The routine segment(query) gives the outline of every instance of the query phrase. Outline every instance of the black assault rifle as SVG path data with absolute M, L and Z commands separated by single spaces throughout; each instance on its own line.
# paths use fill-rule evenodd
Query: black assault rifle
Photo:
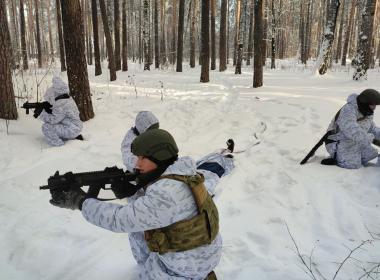
M 332 134 L 332 131 L 327 131 L 323 136 L 318 142 L 310 151 L 306 156 L 300 163 L 302 165 L 306 163 L 310 157 L 314 156 L 315 152 L 317 151 L 319 147 L 325 143 L 328 138 L 328 136 Z
M 54 191 L 67 191 L 73 188 L 80 188 L 83 186 L 89 186 L 87 193 L 87 197 L 97 198 L 101 188 L 107 190 L 104 185 L 126 181 L 134 181 L 137 175 L 128 171 L 124 172 L 123 169 L 120 169 L 115 166 L 113 167 L 108 167 L 101 171 L 97 171 L 78 173 L 69 172 L 62 175 L 60 175 L 58 171 L 52 176 L 48 180 L 48 185 L 42 186 L 39 188 L 42 190 L 48 189 Z
M 26 102 L 20 107 L 26 109 L 26 114 L 29 114 L 29 110 L 32 109 L 36 109 L 39 113 L 42 112 L 43 108 L 47 113 L 51 114 L 52 112 L 51 107 L 52 109 L 52 105 L 48 102 L 47 101 L 43 102 L 33 102 L 35 103 Z

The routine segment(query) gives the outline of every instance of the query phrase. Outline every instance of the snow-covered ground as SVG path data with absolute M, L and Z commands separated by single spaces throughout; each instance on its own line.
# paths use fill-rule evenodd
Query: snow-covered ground
M 288 231 L 287 226 L 307 264 L 313 262 L 315 276 L 319 279 L 318 270 L 327 279 L 332 279 L 341 262 L 364 240 L 372 239 L 368 231 L 380 234 L 380 173 L 378 167 L 368 167 L 357 170 L 347 170 L 319 165 L 320 160 L 328 155 L 322 146 L 308 164 L 301 166 L 299 162 L 322 136 L 330 121 L 351 93 L 359 93 L 366 88 L 380 89 L 380 68 L 370 71 L 368 81 L 352 82 L 352 70 L 338 68 L 321 78 L 293 62 L 283 61 L 276 70 L 265 69 L 263 88 L 252 89 L 253 74 L 251 68 L 245 67 L 242 75 L 235 75 L 232 66 L 223 74 L 212 70 L 209 83 L 199 83 L 200 68 L 192 69 L 185 65 L 183 73 L 177 73 L 171 69 L 143 72 L 139 66 L 131 64 L 129 72 L 118 72 L 118 80 L 110 83 L 107 73 L 95 78 L 93 68 L 89 68 L 90 81 L 95 118 L 85 123 L 83 134 L 85 141 L 70 141 L 60 148 L 48 147 L 42 136 L 40 122 L 19 108 L 19 120 L 10 122 L 8 132 L 4 119 L 0 121 L 0 279 L 31 280 L 49 279 L 53 280 L 100 279 L 130 280 L 136 277 L 136 265 L 130 251 L 127 235 L 112 233 L 87 223 L 78 211 L 71 211 L 52 207 L 48 202 L 50 192 L 38 190 L 56 170 L 80 172 L 103 169 L 107 166 L 123 167 L 120 151 L 120 144 L 125 133 L 133 124 L 136 113 L 141 110 L 152 110 L 160 120 L 160 126 L 173 134 L 179 146 L 180 154 L 197 158 L 218 148 L 225 147 L 225 141 L 230 137 L 236 141 L 236 150 L 249 149 L 235 155 L 236 167 L 232 174 L 224 178 L 217 187 L 216 202 L 219 210 L 224 249 L 222 260 L 216 271 L 219 279 L 299 280 L 308 278 Z M 336 279 L 357 279 L 364 274 L 363 268 L 373 267 L 370 262 L 380 263 L 380 241 L 362 246 L 340 270 Z M 35 95 L 35 77 L 26 77 L 29 93 Z M 39 87 L 40 93 L 50 84 L 51 74 L 47 75 Z M 375 119 L 380 126 L 380 113 L 376 112 Z M 261 143 L 253 146 L 257 135 Z M 18 87 L 22 89 L 22 80 L 18 78 Z

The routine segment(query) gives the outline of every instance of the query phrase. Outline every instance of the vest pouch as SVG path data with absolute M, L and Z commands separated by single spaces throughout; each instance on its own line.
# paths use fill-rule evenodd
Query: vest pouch
M 211 197 L 209 196 L 204 203 L 202 208 L 201 211 L 206 214 L 205 215 L 208 230 L 210 239 L 212 241 L 214 240 L 219 231 L 219 217 L 217 209 Z

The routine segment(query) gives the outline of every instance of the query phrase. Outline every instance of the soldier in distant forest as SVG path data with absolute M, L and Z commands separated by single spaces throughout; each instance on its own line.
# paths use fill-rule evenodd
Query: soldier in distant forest
M 65 141 L 74 139 L 83 140 L 81 133 L 83 126 L 82 121 L 80 120 L 78 107 L 75 102 L 69 94 L 69 87 L 60 77 L 53 77 L 52 82 L 52 86 L 48 88 L 44 96 L 45 104 L 51 104 L 49 111 L 41 107 L 36 108 L 34 112 L 34 116 L 37 117 L 44 122 L 42 126 L 42 131 L 48 144 L 52 146 L 60 146 L 64 145 Z

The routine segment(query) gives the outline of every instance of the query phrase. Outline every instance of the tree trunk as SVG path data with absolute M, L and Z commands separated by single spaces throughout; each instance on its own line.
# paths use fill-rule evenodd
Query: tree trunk
M 367 71 L 369 67 L 370 63 L 370 55 L 371 51 L 370 51 L 372 39 L 373 28 L 375 9 L 376 5 L 376 1 L 370 0 L 366 0 L 364 8 L 362 12 L 362 20 L 360 28 L 359 39 L 357 50 L 357 54 L 355 59 L 356 71 L 353 76 L 353 79 L 356 80 L 367 79 Z
M 196 33 L 195 35 L 196 29 L 196 22 L 197 4 L 198 0 L 191 0 L 190 3 L 191 20 L 190 33 L 190 67 L 193 68 L 195 67 L 195 55 L 196 37 Z
M 20 60 L 20 56 L 19 35 L 19 27 L 17 13 L 16 1 L 12 0 L 9 4 L 9 7 L 11 11 L 10 15 L 11 31 L 12 32 L 11 41 L 12 51 L 13 49 L 12 64 L 13 68 L 18 67 L 19 67 Z
M 249 15 L 250 20 L 249 29 L 248 44 L 247 63 L 245 64 L 250 65 L 250 60 L 252 59 L 253 55 L 253 33 L 254 23 L 253 25 L 254 17 L 254 0 L 250 0 L 250 17 Z
M 335 61 L 337 63 L 341 56 L 342 50 L 342 40 L 343 30 L 343 26 L 345 19 L 345 0 L 343 0 L 342 5 L 340 11 L 341 11 L 340 20 L 340 24 L 338 36 L 337 48 L 336 52 Z
M 276 22 L 274 4 L 274 0 L 271 1 L 272 20 L 272 26 L 271 43 L 271 69 L 275 69 L 276 68 L 275 64 L 276 48 L 275 40 L 276 26 Z
M 349 18 L 347 20 L 348 24 L 346 24 L 346 28 L 345 37 L 342 54 L 342 63 L 341 61 L 342 66 L 345 66 L 346 64 L 346 60 L 349 42 L 350 40 L 352 27 L 353 25 L 355 11 L 356 5 L 356 0 L 352 0 L 351 5 Z
M 33 0 L 26 0 L 27 2 L 28 10 L 28 14 L 27 18 L 28 22 L 28 28 L 29 32 L 27 33 L 27 37 L 29 56 L 31 58 L 35 57 L 36 50 L 35 52 L 36 46 L 35 47 L 36 44 L 34 34 L 35 34 L 34 29 L 34 23 L 33 4 Z
M 0 118 L 10 120 L 14 120 L 18 118 L 17 110 L 15 100 L 13 85 L 12 81 L 11 66 L 11 59 L 10 55 L 11 51 L 8 47 L 11 45 L 6 12 L 5 1 L 0 1 Z
M 114 0 L 114 30 L 115 50 L 115 62 L 116 70 L 120 70 L 121 69 L 121 65 L 120 46 L 120 17 L 119 0 Z
M 210 0 L 202 0 L 201 5 L 202 3 L 202 10 L 201 8 L 202 13 L 201 18 L 201 59 L 202 63 L 201 70 L 200 82 L 209 82 L 209 78 L 210 58 L 210 48 L 209 41 L 210 33 L 209 35 L 210 30 L 209 25 L 210 2 Z
M 235 62 L 236 60 L 235 74 L 241 74 L 242 58 L 243 49 L 243 45 L 242 26 L 242 16 L 243 7 L 241 1 L 242 0 L 238 0 L 237 4 L 238 10 L 236 11 L 237 15 L 236 19 L 238 20 L 237 23 L 237 27 L 235 37 L 237 44 L 236 55 Z
M 313 17 L 314 5 L 315 1 L 309 1 L 308 6 L 307 24 L 306 33 L 306 59 L 309 59 L 311 54 L 312 42 L 312 33 Z
M 211 70 L 215 70 L 216 68 L 216 50 L 215 23 L 216 7 L 215 0 L 210 0 L 211 2 Z
M 262 52 L 263 65 L 264 67 L 266 63 L 267 53 L 267 46 L 268 28 L 268 8 L 267 10 L 268 4 L 268 0 L 261 0 L 263 3 L 263 10 L 264 8 L 263 16 L 263 36 L 262 45 L 263 43 Z
M 263 86 L 263 69 L 262 48 L 264 47 L 263 40 L 263 0 L 255 0 L 255 4 L 254 37 L 254 64 L 253 87 L 255 88 Z
M 51 7 L 51 3 L 52 2 L 48 1 L 47 9 L 48 19 L 48 23 L 49 41 L 51 57 L 51 61 L 54 62 L 54 49 L 52 33 L 51 15 L 51 11 L 50 13 Z
M 176 35 L 175 37 L 176 32 L 176 28 L 177 18 L 176 19 L 177 13 L 177 0 L 173 0 L 172 9 L 172 32 L 171 51 L 171 56 L 170 54 L 171 60 L 171 64 L 173 64 L 174 66 L 175 61 L 175 57 L 176 57 L 175 53 L 176 49 Z
M 226 37 L 226 32 L 227 26 L 226 22 L 227 12 L 227 1 L 229 0 L 222 0 L 221 5 L 220 27 L 220 31 L 219 52 L 219 71 L 221 72 L 226 70 L 227 69 L 226 65 L 227 61 L 226 46 L 227 42 Z
M 116 70 L 115 59 L 113 51 L 112 40 L 111 33 L 109 28 L 108 21 L 107 12 L 104 0 L 99 0 L 101 14 L 102 18 L 104 34 L 106 39 L 106 45 L 109 64 L 110 77 L 110 81 L 112 81 L 116 80 L 117 76 L 116 75 Z
M 185 0 L 179 0 L 179 9 L 178 26 L 177 45 L 177 64 L 176 71 L 178 72 L 182 72 L 183 49 L 183 42 L 184 22 L 184 16 L 185 4 Z
M 238 44 L 237 55 L 236 61 L 235 74 L 242 74 L 241 69 L 242 63 L 243 49 L 243 45 L 240 41 Z
M 78 106 L 81 120 L 86 121 L 94 117 L 94 114 L 92 105 L 90 88 L 88 78 L 84 41 L 84 31 L 82 15 L 79 0 L 66 0 L 61 3 L 64 37 L 66 53 L 67 71 L 70 93 Z
M 226 50 L 226 55 L 227 65 L 229 64 L 230 46 L 229 42 L 230 34 L 230 0 L 227 0 L 227 29 Z
M 127 31 L 127 6 L 126 0 L 123 0 L 122 5 L 122 71 L 128 71 L 128 47 L 127 40 L 128 36 Z
M 102 73 L 100 55 L 99 43 L 98 24 L 98 22 L 97 1 L 95 0 L 91 0 L 92 23 L 93 27 L 93 42 L 94 48 L 95 68 L 95 76 L 101 75 Z
M 329 0 L 328 6 L 327 8 L 326 23 L 324 31 L 323 40 L 321 45 L 319 57 L 317 61 L 318 70 L 320 75 L 324 75 L 329 67 L 331 62 L 331 58 L 332 46 L 334 38 L 337 16 L 340 4 L 340 0 Z
M 155 68 L 158 69 L 160 64 L 160 48 L 159 29 L 158 8 L 158 0 L 154 0 L 154 28 L 155 46 L 155 53 L 154 58 L 155 56 Z
M 25 19 L 24 8 L 24 4 L 23 0 L 20 0 L 20 12 L 19 10 L 20 16 L 20 24 L 21 42 L 21 48 L 23 63 L 23 69 L 26 70 L 28 69 L 28 64 L 27 49 L 26 45 L 25 28 Z
M 66 70 L 65 52 L 63 35 L 62 24 L 61 5 L 61 1 L 60 0 L 56 0 L 56 14 L 57 28 L 59 43 L 60 54 L 61 72 L 67 71 Z
M 149 27 L 150 29 L 149 20 L 149 0 L 144 0 L 143 12 L 144 20 L 143 37 L 143 41 L 144 61 L 144 70 L 150 70 L 150 66 L 149 47 Z
M 235 17 L 235 29 L 234 46 L 233 65 L 236 66 L 238 49 L 239 45 L 239 39 L 240 25 L 241 7 L 241 0 L 236 0 Z
M 165 30 L 166 32 L 165 25 L 165 5 L 166 1 L 162 0 L 161 1 L 161 6 L 160 4 L 161 12 L 161 39 L 160 50 L 161 64 L 164 65 L 167 63 L 166 45 L 166 41 Z
M 40 0 L 35 0 L 35 9 L 36 27 L 36 37 L 37 43 L 38 61 L 38 68 L 42 68 L 42 51 L 40 35 L 39 19 L 39 15 L 38 2 Z
M 88 61 L 88 65 L 92 65 L 93 63 L 93 53 L 91 41 L 92 41 L 91 35 L 92 31 L 91 26 L 92 28 L 91 18 L 92 14 L 90 11 L 90 1 L 92 0 L 86 0 L 86 5 L 87 17 L 86 15 L 87 21 L 87 30 L 88 28 L 87 37 L 87 43 L 88 49 L 87 47 Z

